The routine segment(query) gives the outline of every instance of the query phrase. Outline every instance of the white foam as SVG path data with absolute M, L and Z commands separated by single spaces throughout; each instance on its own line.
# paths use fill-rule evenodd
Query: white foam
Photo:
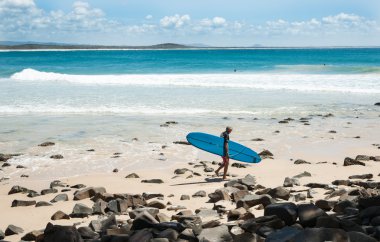
M 13 74 L 10 78 L 15 81 L 22 81 L 39 82 L 43 81 L 56 82 L 63 82 L 82 85 L 122 85 L 145 86 L 168 86 L 189 87 L 222 88 L 247 88 L 269 90 L 290 90 L 306 92 L 311 91 L 334 92 L 361 93 L 377 94 L 380 93 L 380 74 L 290 74 L 268 73 L 243 73 L 221 74 L 132 74 L 110 75 L 77 75 L 38 71 L 33 69 L 25 69 L 20 72 Z

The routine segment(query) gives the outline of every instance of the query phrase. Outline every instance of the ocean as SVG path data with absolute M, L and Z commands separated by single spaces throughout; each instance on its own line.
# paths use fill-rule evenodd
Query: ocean
M 246 135 L 259 134 L 278 119 L 290 117 L 298 118 L 313 115 L 324 115 L 330 113 L 342 117 L 352 118 L 365 112 L 367 118 L 377 118 L 379 113 L 373 103 L 380 101 L 380 48 L 296 48 L 292 49 L 210 49 L 188 50 L 128 50 L 0 51 L 0 153 L 15 152 L 36 152 L 29 149 L 47 140 L 59 142 L 61 151 L 67 155 L 93 148 L 107 154 L 112 151 L 117 152 L 127 149 L 134 164 L 146 160 L 146 152 L 176 140 L 183 140 L 188 131 L 220 132 L 226 124 L 238 127 L 237 132 Z M 49 163 L 49 159 L 36 158 L 31 155 L 20 159 L 22 164 L 35 164 L 36 159 Z M 104 164 L 95 162 L 94 167 L 115 166 L 118 161 L 110 159 Z M 159 126 L 167 121 L 178 121 L 175 129 Z M 160 159 L 158 154 L 149 154 L 151 160 Z M 87 162 L 95 160 L 86 157 Z M 138 138 L 138 143 L 132 138 Z

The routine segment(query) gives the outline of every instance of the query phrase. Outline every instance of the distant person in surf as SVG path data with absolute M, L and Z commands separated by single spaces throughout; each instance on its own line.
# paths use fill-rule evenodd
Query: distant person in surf
M 223 167 L 224 169 L 223 179 L 224 179 L 225 181 L 227 173 L 229 164 L 229 148 L 228 144 L 229 140 L 229 135 L 232 131 L 233 130 L 232 127 L 228 126 L 227 126 L 225 131 L 219 136 L 224 139 L 223 150 L 223 154 L 222 158 L 223 160 L 222 164 L 215 172 L 217 176 L 219 176 L 219 172 Z

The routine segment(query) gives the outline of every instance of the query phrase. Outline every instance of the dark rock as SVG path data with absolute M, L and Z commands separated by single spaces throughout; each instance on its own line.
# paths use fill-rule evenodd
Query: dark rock
M 363 233 L 354 231 L 349 231 L 351 232 L 347 232 L 349 239 L 350 242 L 376 242 L 377 240 L 372 237 L 369 236 Z
M 358 161 L 348 157 L 347 156 L 344 160 L 344 164 L 343 164 L 344 166 L 359 165 L 365 166 L 365 163 Z
M 334 185 L 339 186 L 351 186 L 352 184 L 353 183 L 349 180 L 335 180 L 331 183 Z
M 348 236 L 345 231 L 341 230 L 342 229 L 322 228 L 307 228 L 304 230 L 302 230 L 293 237 L 290 241 L 299 242 L 322 242 L 326 241 L 339 242 L 347 242 L 349 241 Z
M 131 230 L 140 230 L 145 228 L 149 228 L 153 227 L 154 224 L 158 224 L 158 222 L 151 214 L 146 211 L 142 211 L 144 212 L 138 214 L 136 218 L 133 221 Z
M 190 196 L 188 195 L 181 195 L 180 200 L 190 200 Z
M 175 141 L 172 143 L 176 144 L 187 145 L 191 145 L 189 142 L 185 141 Z
M 275 215 L 273 216 L 262 216 L 257 218 L 251 219 L 245 221 L 241 224 L 241 228 L 245 230 L 246 232 L 255 233 L 262 227 L 268 227 L 274 229 L 280 229 L 284 227 L 285 225 L 284 221 L 283 221 L 276 216 Z
M 292 225 L 296 222 L 298 215 L 297 210 L 297 206 L 293 203 L 278 203 L 276 204 L 271 204 L 265 207 L 264 214 L 266 216 L 276 215 L 279 218 L 284 221 L 286 225 Z
M 273 157 L 273 153 L 268 150 L 264 150 L 258 154 L 260 155 L 259 156 L 263 159 Z
M 215 203 L 221 200 L 230 200 L 230 197 L 227 190 L 223 189 L 218 189 L 213 193 L 211 193 L 207 196 L 210 198 L 209 202 Z
M 140 182 L 145 183 L 152 183 L 159 184 L 164 183 L 163 180 L 159 179 L 150 179 L 148 180 L 143 180 Z
M 317 218 L 323 216 L 327 216 L 327 215 L 324 211 L 313 204 L 299 204 L 298 207 L 298 213 L 300 224 L 305 227 L 314 227 L 316 224 Z
M 56 196 L 49 202 L 54 203 L 61 201 L 68 201 L 69 199 L 68 200 L 68 195 L 66 194 L 60 194 Z
M 214 172 L 214 169 L 211 167 L 205 167 L 204 170 L 204 172 Z
M 292 178 L 286 177 L 283 184 L 284 187 L 288 187 L 299 186 L 300 184 L 299 180 L 295 178 Z
M 4 236 L 9 236 L 11 235 L 23 233 L 25 231 L 21 228 L 16 226 L 11 224 L 12 225 L 9 225 L 6 229 L 4 234 L 6 235 Z
M 66 184 L 65 184 L 58 180 L 56 180 L 50 183 L 50 188 L 59 187 L 66 187 Z
M 92 208 L 90 208 L 83 204 L 79 203 L 76 203 L 74 207 L 72 213 L 71 212 L 70 217 L 75 218 L 82 218 L 87 217 L 93 213 L 93 212 Z
M 317 200 L 315 203 L 316 206 L 325 211 L 329 211 L 333 209 L 337 203 L 338 202 L 332 201 L 322 200 L 321 198 L 321 200 Z
M 264 139 L 260 138 L 253 138 L 255 139 L 251 139 L 251 141 L 264 141 Z
M 20 186 L 15 185 L 17 186 L 13 186 L 9 192 L 8 191 L 8 195 L 19 193 L 28 193 L 29 191 L 28 189 Z
M 40 241 L 40 237 L 41 239 L 43 235 L 43 231 L 41 230 L 35 230 L 25 234 L 21 239 L 23 241 Z M 0 238 L 1 240 L 1 235 Z
M 351 201 L 345 200 L 341 201 L 340 201 L 336 204 L 335 205 L 333 209 L 333 211 L 339 214 L 344 213 L 345 209 L 349 207 L 354 208 L 356 207 L 356 204 Z
M 233 201 L 237 202 L 237 201 L 241 199 L 245 196 L 249 194 L 251 194 L 246 190 L 240 190 L 232 193 L 232 197 Z
M 17 165 L 16 168 L 18 169 L 22 169 L 27 168 L 25 166 L 21 165 Z
M 206 195 L 207 195 L 205 191 L 201 190 L 202 191 L 199 191 L 193 194 L 192 197 L 206 197 Z
M 96 239 L 100 236 L 90 228 L 88 227 L 79 227 L 78 230 L 79 233 L 83 239 Z
M 361 211 L 359 216 L 362 222 L 362 224 L 369 224 L 372 219 L 376 217 L 380 216 L 380 206 L 371 206 L 373 207 L 368 207 L 364 209 Z
M 51 217 L 51 220 L 60 220 L 64 219 L 66 220 L 70 219 L 70 216 L 65 213 L 61 211 L 59 211 L 55 212 Z
M 256 195 L 250 194 L 245 196 L 241 199 L 236 202 L 237 208 L 242 207 L 246 208 L 247 209 L 249 208 L 260 204 L 264 206 L 265 207 L 270 204 L 275 203 L 270 195 Z
M 6 162 L 2 164 L 2 167 L 7 167 L 11 166 L 11 164 L 7 162 Z
M 54 225 L 50 223 L 48 223 L 44 231 L 44 237 L 43 242 L 83 242 L 83 240 L 80 235 L 76 228 L 73 226 L 66 226 Z
M 103 201 L 102 199 L 98 199 L 93 205 L 92 210 L 93 210 L 93 214 L 105 214 L 106 212 L 107 206 L 107 202 Z
M 241 207 L 240 208 L 234 209 L 229 211 L 227 215 L 228 219 L 231 220 L 236 220 L 238 219 L 246 213 L 247 213 L 247 210 L 245 208 Z
M 90 222 L 89 226 L 93 231 L 104 234 L 107 230 L 108 229 L 117 227 L 117 223 L 116 220 L 115 215 L 112 215 L 104 219 L 102 219 L 94 220 Z
M 367 208 L 373 206 L 380 206 L 380 196 L 373 196 L 375 197 L 359 198 L 358 204 L 359 202 L 359 206 L 363 208 Z
M 63 159 L 64 157 L 62 155 L 58 154 L 54 155 L 51 155 L 50 158 L 53 159 Z
M 39 146 L 45 147 L 49 146 L 53 146 L 56 144 L 53 142 L 45 142 L 38 145 Z
M 377 106 L 380 106 L 380 102 L 378 102 L 373 105 Z
M 328 188 L 328 185 L 327 184 L 317 183 L 309 183 L 305 185 L 304 186 L 312 188 L 324 188 L 324 189 Z
M 36 203 L 35 207 L 50 206 L 52 206 L 52 204 L 48 202 L 42 201 L 40 201 Z
M 140 178 L 136 173 L 132 173 L 128 175 L 124 178 Z
M 180 169 L 176 169 L 174 172 L 174 174 L 178 175 L 183 174 L 184 174 L 189 171 L 190 171 L 190 170 L 186 168 L 182 168 Z
M 296 165 L 301 164 L 311 164 L 311 163 L 301 159 L 296 159 L 298 160 L 294 161 L 294 164 L 298 164 Z
M 200 241 L 216 241 L 231 242 L 234 240 L 229 232 L 228 227 L 225 225 L 223 225 L 218 227 L 203 229 L 201 232 L 197 237 L 199 240 Z
M 367 161 L 371 160 L 371 157 L 367 155 L 357 155 L 355 159 L 355 160 L 362 161 Z
M 317 228 L 340 228 L 340 223 L 338 219 L 332 216 L 322 216 L 317 218 L 316 225 Z
M 120 171 L 116 168 L 114 169 L 113 170 L 114 173 L 116 173 Z
M 70 187 L 76 189 L 81 189 L 86 187 L 86 185 L 82 184 L 77 184 Z
M 165 209 L 166 207 L 166 205 L 161 202 L 157 201 L 152 201 L 148 203 L 147 206 L 150 207 L 161 209 Z
M 364 174 L 360 175 L 355 175 L 349 176 L 349 179 L 372 179 L 373 177 L 373 175 L 371 174 Z
M 247 168 L 247 165 L 246 165 L 239 163 L 236 162 L 231 165 L 232 167 L 241 168 Z
M 129 213 L 130 218 L 134 219 L 135 218 L 139 216 L 139 215 L 144 213 L 148 213 L 153 217 L 157 217 L 155 216 L 159 213 L 159 209 L 151 207 L 144 207 L 142 208 L 138 208 L 131 211 Z
M 41 195 L 45 195 L 53 193 L 57 193 L 59 191 L 57 189 L 53 188 L 48 188 L 50 189 L 45 189 L 41 191 Z
M 291 241 L 292 238 L 301 231 L 300 229 L 293 227 L 285 227 L 281 229 L 269 234 L 266 239 L 265 242 L 278 242 L 287 241 Z
M 310 173 L 306 171 L 304 171 L 304 172 L 299 174 L 295 176 L 292 177 L 294 178 L 298 178 L 307 177 L 311 177 L 311 173 Z
M 111 200 L 107 205 L 107 210 L 116 214 L 122 214 L 126 212 L 128 207 L 128 202 L 129 201 L 118 198 L 117 199 Z
M 96 194 L 99 193 L 101 194 L 106 193 L 106 189 L 103 187 L 90 187 L 80 190 L 76 191 L 74 194 L 74 200 L 80 200 L 92 197 Z
M 249 174 L 244 177 L 245 178 L 239 179 L 239 183 L 240 183 L 249 187 L 249 186 L 253 186 L 256 184 L 256 180 L 255 177 Z
M 36 201 L 29 201 L 17 200 L 13 200 L 11 207 L 15 207 L 28 206 L 32 206 L 36 204 Z
M 269 190 L 268 195 L 269 195 L 273 198 L 279 198 L 284 200 L 288 200 L 290 197 L 290 191 L 286 189 L 283 187 L 280 186 Z
M 156 193 L 144 192 L 142 195 L 142 197 L 146 200 L 148 200 L 154 198 L 163 198 L 164 196 L 164 195 L 160 193 Z
M 174 229 L 169 228 L 165 230 L 160 232 L 157 236 L 157 238 L 165 238 L 169 240 L 170 241 L 176 241 L 179 235 L 179 232 L 178 231 Z

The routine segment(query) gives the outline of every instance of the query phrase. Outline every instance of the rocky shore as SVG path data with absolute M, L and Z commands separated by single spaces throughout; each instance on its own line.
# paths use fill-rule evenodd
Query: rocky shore
M 51 212 L 49 221 L 44 221 L 46 227 L 27 230 L 17 224 L 10 224 L 0 231 L 0 238 L 4 241 L 16 241 L 16 237 L 24 241 L 56 242 L 93 241 L 111 242 L 128 241 L 134 242 L 149 241 L 155 242 L 178 241 L 294 241 L 342 241 L 359 242 L 380 240 L 380 183 L 374 170 L 365 174 L 354 174 L 348 177 L 340 177 L 328 183 L 307 182 L 313 175 L 307 171 L 284 178 L 284 183 L 271 187 L 264 186 L 251 174 L 243 174 L 251 168 L 247 165 L 236 163 L 232 164 L 231 171 L 239 174 L 230 174 L 228 181 L 223 181 L 212 173 L 217 168 L 218 162 L 199 161 L 190 163 L 185 167 L 176 168 L 172 172 L 172 177 L 149 177 L 135 173 L 119 175 L 117 179 L 123 179 L 123 192 L 111 193 L 106 187 L 79 183 L 75 184 L 57 180 L 51 181 L 49 186 L 39 191 L 18 185 L 11 186 L 7 196 L 10 203 L 1 209 L 14 210 L 22 209 L 37 210 L 42 213 L 47 209 Z M 343 167 L 377 166 L 380 160 L 380 156 L 359 155 L 354 159 L 348 157 L 334 166 Z M 298 159 L 291 165 L 297 167 L 302 166 L 306 170 L 310 167 L 310 162 Z M 15 155 L 0 155 L 2 166 Z M 260 154 L 268 161 L 274 156 L 270 151 L 264 151 Z M 194 192 L 190 194 L 180 188 L 191 184 Z M 140 186 L 140 192 L 130 193 L 130 186 Z M 54 207 L 70 202 L 64 211 Z M 152 193 L 141 189 L 153 189 Z M 201 190 L 203 183 L 206 190 Z M 66 225 L 60 225 L 63 220 Z

